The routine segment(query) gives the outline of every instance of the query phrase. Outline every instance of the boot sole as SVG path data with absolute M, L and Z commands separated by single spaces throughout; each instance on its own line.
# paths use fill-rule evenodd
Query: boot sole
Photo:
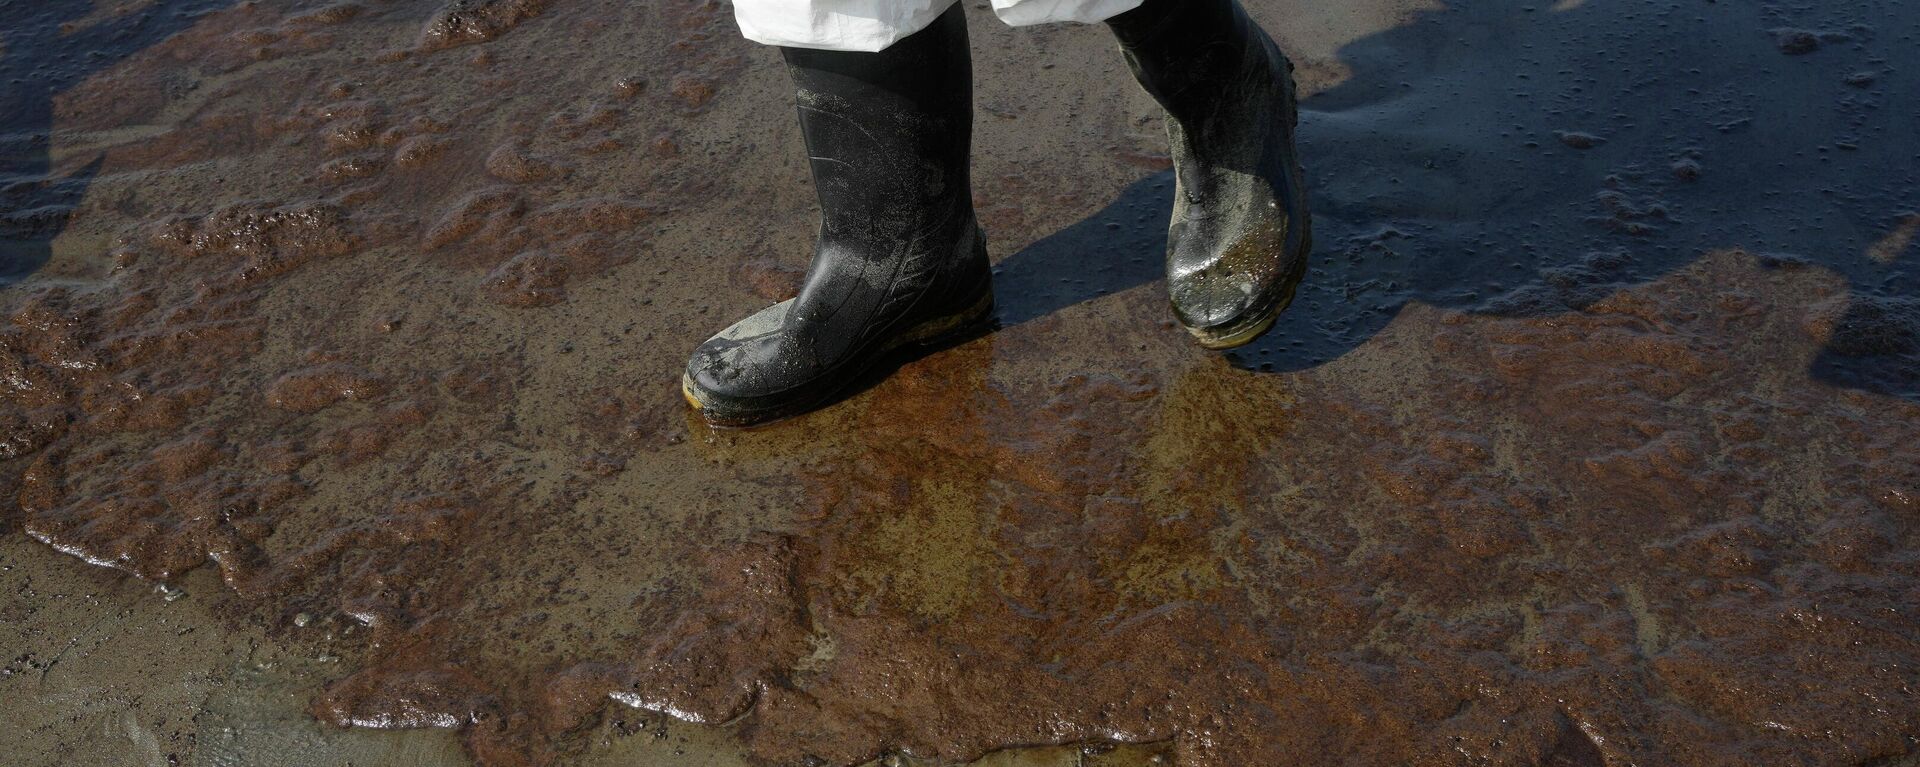
M 1206 349 L 1218 351 L 1236 348 L 1253 342 L 1271 330 L 1280 315 L 1291 305 L 1300 284 L 1304 279 L 1312 249 L 1311 226 L 1309 222 L 1303 235 L 1303 242 L 1298 257 L 1299 269 L 1285 280 L 1272 299 L 1263 306 L 1227 324 L 1211 328 L 1186 327 L 1190 334 Z
M 872 368 L 897 352 L 910 347 L 924 348 L 938 346 L 977 329 L 991 318 L 995 303 L 990 286 L 972 305 L 960 312 L 927 320 L 898 335 L 873 352 L 856 368 L 850 368 L 841 383 L 825 390 L 816 396 L 788 403 L 760 412 L 736 414 L 719 414 L 700 400 L 692 376 L 682 373 L 682 395 L 710 426 L 721 428 L 742 428 L 765 425 L 807 413 L 834 399 L 864 377 Z

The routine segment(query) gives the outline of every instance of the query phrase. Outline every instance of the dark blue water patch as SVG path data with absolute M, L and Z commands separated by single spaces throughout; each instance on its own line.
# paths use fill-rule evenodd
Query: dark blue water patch
M 32 273 L 48 260 L 51 240 L 61 232 L 99 167 L 97 159 L 66 175 L 52 178 L 50 148 L 54 131 L 53 101 L 57 96 L 90 76 L 178 33 L 209 12 L 232 5 L 236 0 L 161 0 L 123 14 L 89 19 L 96 7 L 90 0 L 0 0 L 0 290 Z
M 1714 249 L 1739 248 L 1800 259 L 1846 276 L 1852 301 L 1835 339 L 1813 367 L 1820 380 L 1920 400 L 1919 253 L 1874 259 L 1867 254 L 1920 208 L 1920 117 L 1900 96 L 1920 92 L 1920 4 L 1879 0 L 1822 10 L 1743 2 L 1679 3 L 1644 0 L 1594 0 L 1555 12 L 1536 2 L 1486 0 L 1421 14 L 1409 24 L 1358 40 L 1340 52 L 1352 78 L 1304 103 L 1299 142 L 1312 193 L 1317 246 L 1308 282 L 1273 334 L 1229 356 L 1237 365 L 1256 370 L 1295 371 L 1335 359 L 1377 333 L 1410 300 L 1481 314 L 1532 316 L 1578 309 L 1621 288 L 1659 278 Z M 1001 266 L 1002 321 L 1014 323 L 1159 278 L 1171 192 L 1169 173 L 1137 182 L 1107 209 L 1008 258 Z M 1791 30 L 1809 31 L 1817 44 L 1804 51 Z

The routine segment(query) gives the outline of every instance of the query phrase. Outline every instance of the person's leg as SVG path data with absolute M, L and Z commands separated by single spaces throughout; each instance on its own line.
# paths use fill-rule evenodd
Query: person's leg
M 825 404 L 889 351 L 909 343 L 924 342 L 986 321 L 991 311 L 991 275 L 983 238 L 972 209 L 968 166 L 972 119 L 971 74 L 965 19 L 955 5 L 922 30 L 875 54 L 784 47 L 782 52 L 797 89 L 798 110 L 822 214 L 813 260 L 798 297 L 754 314 L 706 342 L 692 356 L 682 381 L 686 397 L 711 423 L 746 426 L 791 415 Z
M 1168 245 L 1168 287 L 1176 317 L 1208 348 L 1228 348 L 1247 343 L 1267 331 L 1291 299 L 1306 270 L 1311 241 L 1306 196 L 1294 146 L 1296 112 L 1292 66 L 1266 33 L 1250 20 L 1236 0 L 1145 0 L 1138 8 L 1107 18 L 1139 83 L 1165 109 L 1177 187 Z

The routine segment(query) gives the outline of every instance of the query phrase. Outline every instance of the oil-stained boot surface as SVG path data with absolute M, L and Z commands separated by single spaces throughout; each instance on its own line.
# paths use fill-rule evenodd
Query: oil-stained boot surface
M 992 308 L 991 275 L 983 234 L 976 223 L 969 191 L 968 154 L 971 126 L 971 78 L 964 21 L 957 6 L 928 28 L 877 54 L 783 49 L 796 86 L 799 114 L 823 215 L 812 264 L 798 297 L 753 314 L 711 338 L 694 352 L 683 377 L 684 396 L 710 423 L 740 427 L 787 417 L 828 404 L 888 354 L 909 345 L 934 343 L 987 321 Z
M 1293 146 L 1297 114 L 1291 64 L 1268 35 L 1253 22 L 1235 0 L 1154 0 L 1109 21 L 1139 82 L 1167 112 L 1170 151 L 1176 170 L 1176 197 L 1169 231 L 1167 275 L 1170 300 L 1176 316 L 1205 347 L 1221 349 L 1247 344 L 1271 328 L 1305 274 L 1312 239 L 1304 184 Z

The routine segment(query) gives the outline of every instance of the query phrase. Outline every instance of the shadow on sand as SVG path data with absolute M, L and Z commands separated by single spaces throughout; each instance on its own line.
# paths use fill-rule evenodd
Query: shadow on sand
M 1229 355 L 1238 367 L 1270 371 L 1301 370 L 1341 356 L 1379 332 L 1409 300 L 1478 313 L 1527 316 L 1565 312 L 1684 266 L 1711 249 L 1745 248 L 1785 267 L 1808 263 L 1842 274 L 1851 283 L 1850 308 L 1811 372 L 1821 381 L 1920 401 L 1920 292 L 1911 239 L 1920 220 L 1920 122 L 1898 104 L 1898 94 L 1920 92 L 1920 5 L 1874 0 L 1817 12 L 1747 3 L 1685 4 L 1630 0 L 1551 4 L 1520 0 L 1467 0 L 1354 43 L 1340 52 L 1352 78 L 1302 104 L 1300 147 L 1310 180 L 1317 248 L 1306 287 L 1272 334 Z M 1086 300 L 1159 280 L 1173 179 L 1164 172 L 1136 183 L 1101 213 L 1031 245 L 1000 263 L 1001 323 L 1014 325 Z

